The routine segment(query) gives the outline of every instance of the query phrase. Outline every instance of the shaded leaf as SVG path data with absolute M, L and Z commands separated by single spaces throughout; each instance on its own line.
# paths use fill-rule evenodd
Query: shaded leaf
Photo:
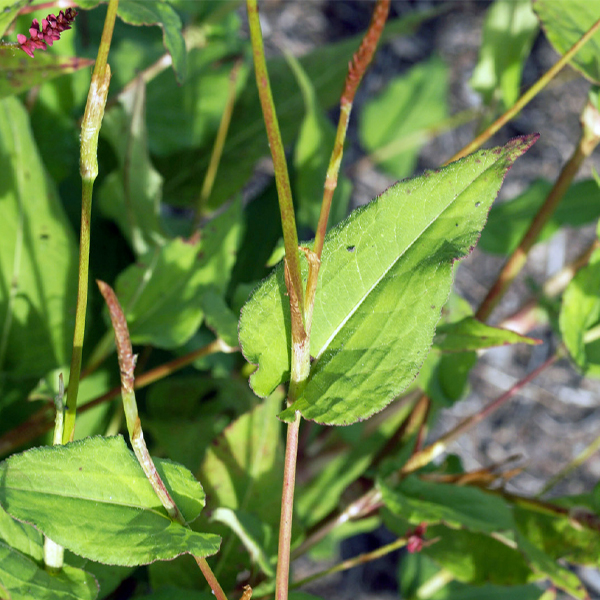
M 28 557 L 0 542 L 0 593 L 2 597 L 11 600 L 64 600 L 94 600 L 98 593 L 98 585 L 94 577 L 82 570 L 66 565 L 56 574 L 51 574 Z
M 138 26 L 147 25 L 145 26 L 157 25 L 162 28 L 164 45 L 171 56 L 173 68 L 178 81 L 182 82 L 185 78 L 187 70 L 185 42 L 182 33 L 182 23 L 177 13 L 167 1 L 163 0 L 148 2 L 141 0 L 120 0 L 117 15 L 126 23 Z M 100 4 L 99 0 L 78 0 L 77 4 L 81 8 L 88 10 L 94 8 Z
M 493 206 L 486 226 L 482 234 L 479 247 L 487 252 L 498 254 L 509 254 L 515 250 L 528 229 L 531 222 L 543 204 L 552 187 L 550 182 L 543 180 L 537 180 L 522 194 L 511 200 Z M 563 226 L 577 227 L 596 221 L 600 216 L 600 190 L 595 180 L 586 180 L 574 183 L 568 190 L 554 213 L 544 227 L 537 239 L 538 242 L 547 240 Z
M 530 52 L 539 28 L 538 21 L 532 10 L 531 0 L 495 0 L 487 11 L 483 32 L 483 37 L 478 61 L 470 81 L 471 87 L 482 94 L 485 104 L 490 105 L 492 101 L 501 102 L 505 109 L 510 108 L 520 96 L 521 77 L 524 63 Z
M 534 10 L 538 16 L 549 40 L 555 49 L 561 54 L 565 54 L 591 27 L 600 17 L 600 2 L 596 0 L 569 0 L 569 2 L 559 2 L 555 0 L 537 0 L 533 5 Z M 600 83 L 600 33 L 598 32 L 579 51 L 571 61 L 571 65 L 594 83 Z
M 600 323 L 600 251 L 596 251 L 590 260 L 588 265 L 580 270 L 571 281 L 563 296 L 559 319 L 559 325 L 564 343 L 572 359 L 581 370 L 589 375 L 600 376 L 600 332 L 598 327 Z
M 107 176 L 99 191 L 99 205 L 104 214 L 115 221 L 137 255 L 141 255 L 162 242 L 162 237 L 159 224 L 159 207 L 162 194 L 162 178 L 152 165 L 149 155 L 145 122 L 145 83 L 139 78 L 136 85 L 129 91 L 119 97 L 121 105 L 113 108 L 105 114 L 101 133 L 109 140 L 116 152 L 120 163 L 120 168 Z
M 425 522 L 433 525 L 442 523 L 454 528 L 466 528 L 470 530 L 485 533 L 512 530 L 515 526 L 510 509 L 505 501 L 498 496 L 486 492 L 476 487 L 446 484 L 424 481 L 415 476 L 409 476 L 392 489 L 381 481 L 377 484 L 382 493 L 383 502 L 391 512 L 415 525 Z
M 440 123 L 447 115 L 447 68 L 439 58 L 435 57 L 428 61 L 417 65 L 406 74 L 392 80 L 378 97 L 369 101 L 360 115 L 360 134 L 361 142 L 372 155 L 371 159 L 397 178 L 401 179 L 413 174 L 420 148 L 428 139 L 427 129 Z
M 201 324 L 204 315 L 201 306 L 202 295 L 209 289 L 223 292 L 234 264 L 241 231 L 241 202 L 235 201 L 230 208 L 205 226 L 201 236 L 189 240 L 175 239 L 168 242 L 162 247 L 151 250 L 119 275 L 116 284 L 116 291 L 127 318 L 132 342 L 136 344 L 150 344 L 166 348 L 178 347 L 190 339 Z
M 21 103 L 15 98 L 6 98 L 0 102 L 0 154 L 3 166 L 0 181 L 0 200 L 2 204 L 2 217 L 0 226 L 0 369 L 10 373 L 11 377 L 42 376 L 53 368 L 68 362 L 71 347 L 76 295 L 77 269 L 77 249 L 73 233 L 65 216 L 54 186 L 45 173 L 29 125 L 28 116 Z
M 9 458 L 0 465 L 0 504 L 15 518 L 31 523 L 54 541 L 75 553 L 95 561 L 125 566 L 132 566 L 172 558 L 186 552 L 199 556 L 214 554 L 219 549 L 219 537 L 193 532 L 170 519 L 135 458 L 121 436 L 107 438 L 95 437 L 61 446 L 36 448 Z M 156 467 L 184 516 L 191 522 L 198 516 L 204 504 L 204 494 L 201 486 L 186 469 L 167 460 L 155 459 Z
M 54 78 L 71 73 L 94 64 L 94 60 L 74 57 L 70 58 L 50 53 L 37 53 L 34 61 L 18 48 L 0 48 L 0 98 L 21 94 Z
M 485 222 L 486 214 L 509 167 L 537 138 L 531 136 L 513 141 L 504 147 L 480 152 L 438 171 L 393 186 L 372 203 L 358 210 L 328 234 L 323 252 L 313 318 L 310 354 L 315 358 L 307 384 L 299 400 L 280 416 L 288 420 L 299 409 L 306 418 L 329 424 L 348 424 L 368 417 L 383 408 L 414 379 L 428 352 L 441 309 L 448 297 L 452 280 L 453 263 L 472 249 Z M 251 376 L 251 384 L 256 394 L 265 395 L 289 376 L 290 347 L 289 306 L 281 266 L 254 293 L 243 309 L 239 331 L 244 356 L 260 368 Z

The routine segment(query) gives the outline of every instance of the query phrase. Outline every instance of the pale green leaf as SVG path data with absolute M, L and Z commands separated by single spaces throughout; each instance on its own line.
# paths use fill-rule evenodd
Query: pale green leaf
M 223 294 L 235 261 L 235 254 L 241 233 L 241 202 L 235 201 L 230 208 L 205 226 L 201 236 L 189 240 L 175 239 L 168 242 L 163 246 L 151 250 L 120 274 L 116 283 L 116 291 L 126 315 L 133 344 L 151 344 L 166 348 L 178 347 L 190 339 L 202 322 L 204 314 L 201 305 L 201 298 L 205 291 L 217 289 Z
M 579 368 L 589 375 L 600 376 L 600 251 L 596 251 L 590 260 L 588 265 L 580 270 L 572 280 L 564 293 L 559 318 L 559 325 L 564 343 L 571 357 Z
M 20 10 L 29 3 L 29 0 L 0 0 L 0 37 L 4 35 L 12 22 L 18 15 Z
M 566 2 L 559 0 L 537 0 L 533 4 L 534 9 L 550 42 L 559 53 L 564 55 L 591 27 L 600 17 L 600 0 L 570 0 Z M 593 82 L 600 83 L 600 32 L 596 32 L 592 38 L 575 56 L 571 61 L 571 65 Z
M 13 517 L 33 524 L 48 537 L 76 554 L 102 563 L 129 566 L 171 559 L 183 553 L 205 556 L 213 554 L 219 549 L 219 536 L 194 532 L 169 518 L 132 452 L 127 447 L 122 436 L 89 438 L 62 446 L 36 448 L 11 457 L 0 465 L 0 474 L 3 484 L 0 490 L 0 503 Z M 198 516 L 204 505 L 204 494 L 201 486 L 185 468 L 165 460 L 155 459 L 156 468 L 186 519 L 191 522 Z
M 272 530 L 265 524 L 255 517 L 243 511 L 237 511 L 227 508 L 220 507 L 215 510 L 212 515 L 211 520 L 215 522 L 219 522 L 229 527 L 238 537 L 250 555 L 253 563 L 258 564 L 264 574 L 271 578 L 275 576 L 275 569 L 268 556 L 267 549 L 272 540 Z
M 98 585 L 94 577 L 82 570 L 66 565 L 56 574 L 50 574 L 30 558 L 0 542 L 0 595 L 8 600 L 94 600 L 98 593 Z
M 162 194 L 162 178 L 152 165 L 149 155 L 145 122 L 145 83 L 139 78 L 136 85 L 119 97 L 120 105 L 113 108 L 105 115 L 101 132 L 110 142 L 117 154 L 120 164 L 119 169 L 108 175 L 99 191 L 99 205 L 104 214 L 116 222 L 137 255 L 141 255 L 163 241 L 159 223 L 159 207 Z
M 511 141 L 504 147 L 479 152 L 436 172 L 428 172 L 420 177 L 398 183 L 369 205 L 358 210 L 328 234 L 323 253 L 314 310 L 310 354 L 315 358 L 307 384 L 301 398 L 281 416 L 290 419 L 296 409 L 306 417 L 322 423 L 348 424 L 368 417 L 383 408 L 414 379 L 430 348 L 436 324 L 451 287 L 454 262 L 469 253 L 476 243 L 491 204 L 511 163 L 535 141 L 536 135 Z M 260 366 L 250 380 L 256 394 L 265 395 L 289 377 L 290 346 L 289 307 L 282 266 L 255 291 L 243 310 L 239 327 L 241 345 L 246 359 Z
M 367 103 L 360 117 L 360 140 L 371 155 L 371 159 L 399 179 L 409 176 L 413 173 L 420 148 L 429 138 L 427 129 L 439 124 L 447 115 L 447 68 L 439 58 L 435 57 L 426 62 L 415 66 L 406 74 L 392 80 L 381 95 Z
M 0 539 L 13 549 L 18 551 L 26 555 L 35 561 L 40 562 L 43 560 L 43 537 L 40 532 L 30 525 L 15 520 L 5 511 L 0 508 Z
M 542 341 L 518 334 L 512 331 L 487 325 L 472 317 L 468 317 L 458 322 L 438 326 L 434 340 L 434 346 L 445 352 L 462 352 L 520 343 L 536 345 Z
M 478 61 L 470 81 L 472 88 L 481 93 L 486 104 L 500 101 L 506 109 L 510 108 L 520 96 L 521 76 L 524 63 L 529 54 L 539 28 L 537 19 L 531 8 L 531 0 L 497 0 L 491 4 L 487 13 L 483 31 L 483 38 Z
M 2 207 L 2 218 L 0 222 L 0 370 L 10 372 L 12 377 L 35 376 L 40 377 L 53 368 L 68 362 L 72 341 L 76 294 L 77 270 L 77 249 L 74 236 L 63 210 L 55 188 L 46 175 L 30 129 L 28 115 L 19 100 L 10 97 L 0 101 L 0 154 L 3 158 L 0 182 L 0 200 Z

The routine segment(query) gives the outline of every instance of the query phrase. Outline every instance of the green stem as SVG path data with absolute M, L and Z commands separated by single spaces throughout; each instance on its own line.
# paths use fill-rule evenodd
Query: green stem
M 230 75 L 228 95 L 226 104 L 221 119 L 215 142 L 198 201 L 194 223 L 194 230 L 198 227 L 203 214 L 204 208 L 212 191 L 218 168 L 222 155 L 234 107 L 236 96 L 237 81 L 242 62 L 243 61 L 237 60 L 232 69 Z
M 110 0 L 105 20 L 101 41 L 88 95 L 82 126 L 81 137 L 80 171 L 82 179 L 82 203 L 77 301 L 72 355 L 67 396 L 67 409 L 62 443 L 72 441 L 74 434 L 78 391 L 81 367 L 87 304 L 90 240 L 90 228 L 93 185 L 98 173 L 97 152 L 98 138 L 106 103 L 111 74 L 107 60 L 118 7 L 118 0 Z
M 257 0 L 247 0 L 247 9 L 257 86 L 274 167 L 281 217 L 287 266 L 289 273 L 289 277 L 301 314 L 303 310 L 303 293 L 298 248 L 298 241 L 291 190 L 287 165 L 267 69 L 257 4 Z
M 588 101 L 582 115 L 582 133 L 578 144 L 572 156 L 562 170 L 558 178 L 543 204 L 535 216 L 519 245 L 513 252 L 502 268 L 494 284 L 489 291 L 475 315 L 480 321 L 486 321 L 526 263 L 528 254 L 545 226 L 554 213 L 584 161 L 589 156 L 600 141 L 599 130 L 600 114 L 595 106 Z
M 474 152 L 478 149 L 490 138 L 507 123 L 517 116 L 520 111 L 541 91 L 546 87 L 549 83 L 569 62 L 577 53 L 594 35 L 600 27 L 600 19 L 594 23 L 594 24 L 560 59 L 557 63 L 550 68 L 528 91 L 523 94 L 515 104 L 484 131 L 471 142 L 446 162 L 448 164 L 466 156 Z

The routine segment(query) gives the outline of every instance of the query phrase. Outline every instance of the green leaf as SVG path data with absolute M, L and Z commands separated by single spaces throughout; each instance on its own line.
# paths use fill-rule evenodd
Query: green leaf
M 304 526 L 309 527 L 317 523 L 337 507 L 344 492 L 351 484 L 359 479 L 372 464 L 374 458 L 398 429 L 410 410 L 410 403 L 405 406 L 388 414 L 383 419 L 374 432 L 371 427 L 367 428 L 362 424 L 355 424 L 344 430 L 345 435 L 351 435 L 356 430 L 356 437 L 349 450 L 341 451 L 322 467 L 316 477 L 299 488 L 296 493 L 297 513 Z
M 162 178 L 152 165 L 149 155 L 145 122 L 145 83 L 139 78 L 137 84 L 118 98 L 122 106 L 116 106 L 106 113 L 103 122 L 102 133 L 110 142 L 117 154 L 120 164 L 119 169 L 108 175 L 99 191 L 99 206 L 104 214 L 115 221 L 137 255 L 141 255 L 162 242 L 163 237 L 160 231 L 159 220 L 159 207 L 162 194 Z
M 157 25 L 162 28 L 164 45 L 171 56 L 173 68 L 178 82 L 185 80 L 187 70 L 185 41 L 182 34 L 182 23 L 177 13 L 167 1 L 163 0 L 148 2 L 141 0 L 120 0 L 117 15 L 126 23 L 137 26 L 146 26 Z M 78 0 L 78 6 L 86 10 L 96 7 L 100 2 L 96 0 Z
M 504 109 L 510 108 L 520 96 L 521 77 L 524 63 L 530 52 L 539 28 L 537 19 L 531 8 L 531 0 L 495 0 L 487 11 L 483 32 L 483 38 L 478 61 L 470 81 L 471 88 L 482 94 L 485 104 L 489 106 L 493 102 L 502 102 Z
M 437 404 L 444 407 L 450 407 L 468 392 L 468 378 L 471 370 L 477 362 L 477 352 L 442 353 L 434 347 L 427 357 L 420 371 L 415 384 L 425 391 L 430 398 Z
M 207 451 L 200 470 L 200 476 L 209 499 L 209 508 L 224 507 L 252 514 L 275 529 L 279 524 L 283 460 L 282 442 L 280 438 L 281 423 L 274 417 L 282 402 L 282 395 L 276 393 L 249 412 L 239 418 L 227 428 L 213 443 Z
M 487 533 L 512 530 L 515 526 L 509 506 L 499 496 L 488 493 L 475 487 L 436 483 L 422 480 L 416 476 L 409 476 L 392 489 L 381 481 L 377 484 L 382 493 L 383 502 L 391 512 L 415 525 L 425 522 L 432 525 L 442 523 L 454 528 L 466 528 L 472 531 Z
M 564 55 L 591 27 L 600 17 L 600 2 L 596 0 L 569 0 L 569 2 L 562 2 L 555 0 L 538 0 L 532 5 L 550 42 L 559 53 Z M 572 66 L 594 83 L 600 83 L 600 35 L 598 31 L 570 61 Z
M 434 340 L 434 346 L 444 352 L 462 352 L 520 343 L 531 345 L 540 344 L 540 340 L 521 335 L 509 330 L 489 326 L 472 317 L 467 317 L 458 322 L 438 326 Z
M 303 96 L 305 107 L 305 114 L 299 132 L 294 152 L 295 184 L 294 198 L 296 205 L 296 218 L 299 225 L 309 227 L 312 231 L 316 230 L 319 219 L 326 175 L 336 136 L 336 131 L 330 120 L 326 117 L 319 103 L 315 90 L 298 60 L 291 56 L 287 56 L 289 63 L 295 75 Z M 346 216 L 352 188 L 350 180 L 340 171 L 328 222 L 330 226 L 336 224 Z
M 214 600 L 214 595 L 209 592 L 203 592 L 192 590 L 188 590 L 173 586 L 166 586 L 150 594 L 138 597 L 147 600 L 173 600 L 175 597 L 178 600 Z
M 232 310 L 230 309 L 222 295 L 216 289 L 210 288 L 203 293 L 200 303 L 205 316 L 206 324 L 217 336 L 223 339 L 229 346 L 234 347 L 238 346 L 237 325 L 237 319 Z
M 508 254 L 514 251 L 524 236 L 534 217 L 542 206 L 552 187 L 550 182 L 543 180 L 537 180 L 522 194 L 512 200 L 493 206 L 486 226 L 482 234 L 479 247 L 489 253 Z M 595 180 L 578 181 L 568 189 L 558 207 L 544 227 L 537 239 L 538 242 L 549 239 L 563 226 L 577 227 L 596 221 L 600 216 L 600 191 Z
M 437 125 L 447 117 L 447 68 L 438 57 L 433 58 L 412 68 L 407 74 L 393 79 L 382 94 L 367 103 L 360 117 L 360 136 L 362 144 L 372 154 L 371 158 L 399 180 L 413 174 L 420 148 L 429 138 L 427 129 Z
M 8 600 L 73 600 L 94 600 L 98 593 L 98 585 L 94 577 L 82 570 L 66 565 L 56 574 L 51 574 L 28 557 L 0 542 L 0 595 Z
M 94 64 L 94 60 L 74 57 L 70 58 L 54 54 L 37 52 L 34 61 L 18 48 L 0 48 L 0 98 L 21 94 L 52 79 L 71 73 Z
M 271 544 L 273 531 L 265 524 L 255 517 L 242 511 L 237 511 L 227 508 L 217 508 L 212 515 L 211 520 L 225 524 L 235 533 L 251 556 L 252 562 L 258 565 L 265 575 L 270 578 L 275 577 L 275 569 L 269 558 L 267 551 L 267 547 Z
M 256 403 L 256 398 L 245 383 L 236 379 L 219 379 L 200 376 L 179 376 L 166 379 L 153 384 L 146 399 L 149 415 L 144 421 L 144 428 L 150 432 L 164 454 L 177 462 L 182 463 L 193 472 L 197 472 L 206 449 L 217 435 L 221 433 L 234 417 L 250 409 Z
M 36 448 L 9 458 L 0 465 L 0 474 L 3 484 L 0 490 L 0 504 L 14 517 L 31 523 L 54 541 L 75 553 L 95 561 L 124 566 L 145 564 L 158 560 L 167 560 L 188 552 L 200 557 L 214 554 L 219 548 L 219 538 L 215 535 L 196 533 L 171 520 L 164 509 L 133 454 L 127 447 L 122 436 L 106 438 L 95 437 L 61 446 Z M 204 504 L 204 494 L 201 486 L 185 468 L 165 460 L 155 459 L 156 468 L 186 519 L 191 522 L 198 516 Z
M 0 539 L 13 549 L 26 555 L 39 563 L 43 560 L 43 538 L 40 532 L 30 525 L 15 520 L 4 510 L 0 509 Z
M 496 539 L 481 533 L 464 530 L 451 530 L 443 526 L 435 526 L 427 529 L 427 538 L 433 539 L 439 538 L 435 543 L 425 547 L 421 552 L 452 573 L 458 581 L 475 585 L 491 584 L 500 585 L 520 585 L 540 579 L 530 568 L 520 552 Z
M 46 175 L 29 126 L 28 116 L 21 103 L 16 98 L 6 98 L 0 102 L 0 153 L 4 158 L 0 187 L 0 198 L 2 202 L 2 216 L 0 227 L 0 370 L 10 373 L 11 377 L 42 376 L 51 369 L 68 362 L 70 355 L 75 307 L 77 274 L 77 249 L 73 233 L 65 216 L 54 186 Z
M 29 0 L 0 0 L 0 37 L 2 37 L 6 32 L 9 26 L 18 15 L 20 10 L 29 3 Z
M 323 252 L 313 318 L 310 355 L 315 358 L 307 384 L 300 399 L 280 416 L 288 420 L 299 409 L 306 418 L 329 424 L 348 424 L 368 417 L 383 408 L 414 379 L 430 348 L 436 324 L 451 287 L 454 262 L 469 253 L 476 242 L 490 206 L 509 167 L 535 140 L 535 135 L 509 142 L 505 147 L 479 152 L 438 171 L 398 183 L 369 205 L 356 211 L 345 221 L 328 234 Z M 242 312 L 239 331 L 243 353 L 249 361 L 260 365 L 250 380 L 256 394 L 265 395 L 289 377 L 290 346 L 289 307 L 282 266 L 254 292 Z
M 536 546 L 525 536 L 518 534 L 517 537 L 518 545 L 533 569 L 541 575 L 549 578 L 556 587 L 566 592 L 573 597 L 582 600 L 589 600 L 590 597 L 587 591 L 576 574 L 552 559 Z
M 571 281 L 563 296 L 559 319 L 559 325 L 564 343 L 571 357 L 578 367 L 588 375 L 600 376 L 600 341 L 599 337 L 600 313 L 600 251 L 596 251 L 590 260 L 588 265 L 580 270 Z
M 269 153 L 261 107 L 253 79 L 249 78 L 252 82 L 244 90 L 236 102 L 216 181 L 209 202 L 210 208 L 215 208 L 240 190 L 251 174 L 257 161 Z M 318 49 L 299 59 L 313 86 L 321 106 L 326 110 L 339 103 L 340 93 L 348 68 L 348 62 L 359 46 L 363 33 L 342 42 Z M 303 103 L 296 79 L 285 59 L 278 58 L 267 61 L 283 144 L 291 144 L 299 131 L 303 109 Z M 197 196 L 198 181 L 206 170 L 210 154 L 209 146 L 191 151 L 187 148 L 174 154 L 160 164 L 162 172 L 178 172 L 177 185 L 165 190 L 165 200 L 179 205 L 192 203 Z M 446 11 L 446 6 L 430 11 L 413 12 L 402 18 L 388 22 L 382 37 L 388 40 L 394 36 L 411 32 L 425 20 Z M 170 126 L 171 120 L 160 115 L 166 126 Z M 164 90 L 160 87 L 157 94 L 163 94 Z M 212 85 L 208 84 L 208 88 L 212 94 Z
M 237 200 L 227 211 L 206 225 L 201 236 L 189 240 L 175 239 L 149 252 L 120 274 L 116 283 L 117 294 L 126 314 L 133 344 L 150 344 L 165 348 L 178 347 L 190 339 L 201 324 L 203 317 L 201 298 L 208 289 L 224 291 L 235 260 L 235 253 L 241 234 L 241 203 Z

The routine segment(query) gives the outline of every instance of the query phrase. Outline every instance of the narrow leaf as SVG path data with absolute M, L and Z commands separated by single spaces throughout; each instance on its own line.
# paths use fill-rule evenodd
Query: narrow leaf
M 37 448 L 9 458 L 0 465 L 0 474 L 3 484 L 0 490 L 0 503 L 15 518 L 31 523 L 54 541 L 75 553 L 95 561 L 125 566 L 147 564 L 157 560 L 167 560 L 188 552 L 198 556 L 213 555 L 219 548 L 219 537 L 209 534 L 196 533 L 171 520 L 164 509 L 133 454 L 127 447 L 122 436 L 105 438 L 95 437 L 61 446 Z M 157 470 L 187 520 L 192 521 L 198 516 L 204 504 L 204 494 L 200 485 L 185 468 L 165 460 L 155 459 Z
M 94 64 L 94 60 L 74 57 L 70 58 L 50 53 L 37 53 L 33 61 L 18 48 L 0 48 L 0 98 L 20 94 L 62 75 L 70 74 L 82 68 L 89 67 Z
M 535 345 L 540 344 L 540 340 L 521 335 L 511 331 L 487 325 L 472 317 L 468 317 L 458 322 L 438 326 L 434 340 L 434 346 L 445 352 L 462 352 L 520 343 Z
M 311 354 L 315 359 L 307 385 L 300 399 L 280 416 L 288 420 L 299 409 L 306 418 L 329 424 L 348 424 L 368 417 L 383 408 L 414 379 L 430 348 L 436 324 L 451 287 L 454 262 L 469 253 L 476 243 L 491 204 L 511 163 L 530 147 L 538 136 L 528 136 L 508 143 L 505 147 L 479 152 L 440 170 L 398 183 L 369 205 L 358 210 L 328 234 L 323 254 L 315 304 L 311 340 Z M 288 378 L 290 357 L 289 310 L 282 266 L 255 291 L 243 310 L 239 330 L 243 352 L 249 361 L 260 365 L 250 380 L 256 394 L 265 395 Z
M 415 525 L 424 522 L 432 525 L 442 523 L 454 528 L 464 528 L 474 531 L 486 533 L 511 530 L 515 527 L 511 512 L 506 502 L 499 497 L 474 487 L 436 483 L 422 480 L 415 476 L 410 476 L 393 488 L 379 481 L 378 486 L 382 493 L 383 502 L 390 511 Z

